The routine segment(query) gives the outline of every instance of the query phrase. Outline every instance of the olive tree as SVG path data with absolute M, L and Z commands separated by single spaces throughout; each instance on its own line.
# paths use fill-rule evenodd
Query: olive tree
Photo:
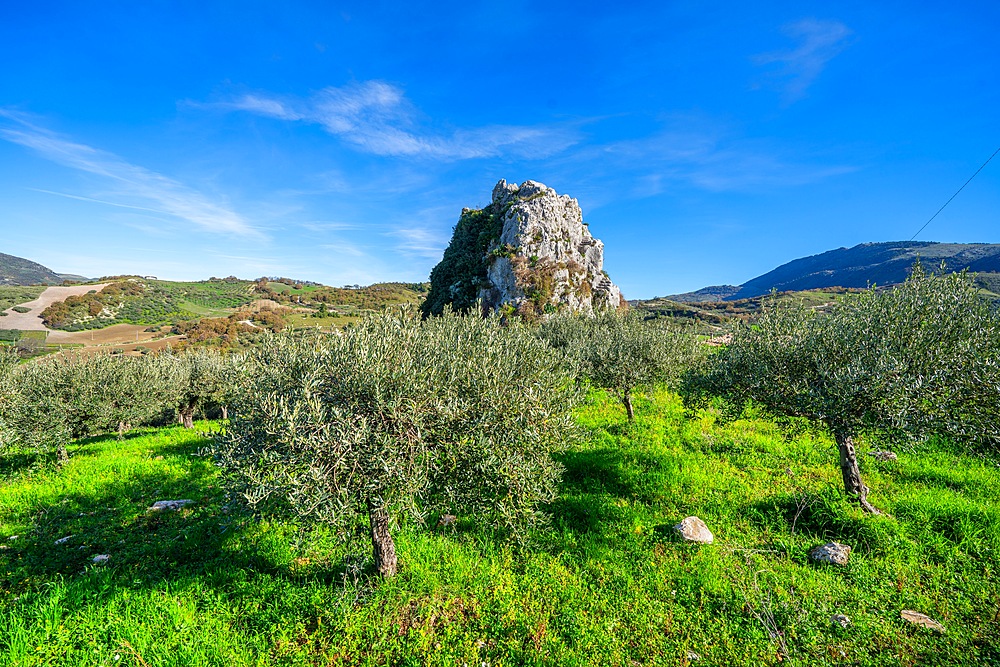
M 543 324 L 542 334 L 556 349 L 563 349 L 569 357 L 577 360 L 577 369 L 595 385 L 612 392 L 622 403 L 630 423 L 635 419 L 632 397 L 636 389 L 658 383 L 675 380 L 700 357 L 702 348 L 693 334 L 656 322 L 646 322 L 636 315 L 604 312 L 592 318 L 562 317 Z
M 714 357 L 703 374 L 692 381 L 691 388 L 727 396 L 741 406 L 749 399 L 777 413 L 811 418 L 826 423 L 836 441 L 845 492 L 867 512 L 879 513 L 868 500 L 858 465 L 854 440 L 863 432 L 880 432 L 891 438 L 912 438 L 938 434 L 978 446 L 995 446 L 1000 440 L 1000 323 L 970 277 L 964 274 L 931 275 L 917 264 L 906 282 L 891 289 L 870 289 L 842 303 L 829 315 L 816 314 L 800 305 L 770 303 L 756 322 L 738 325 L 729 344 Z
M 177 389 L 177 409 L 184 427 L 192 429 L 194 415 L 197 410 L 213 405 L 225 408 L 228 385 L 231 380 L 229 369 L 220 353 L 206 350 L 197 350 L 174 358 L 178 366 Z
M 575 432 L 570 412 L 578 395 L 574 384 L 550 349 L 516 322 L 504 327 L 496 318 L 463 317 L 448 312 L 422 321 L 418 313 L 407 310 L 368 317 L 357 325 L 333 335 L 276 335 L 248 355 L 246 370 L 234 386 L 228 427 L 217 441 L 217 454 L 231 489 L 259 511 L 288 511 L 337 525 L 347 533 L 366 518 L 376 569 L 387 578 L 398 570 L 392 527 L 404 516 L 420 519 L 436 511 L 476 517 L 485 524 L 518 532 L 544 518 L 538 504 L 554 498 L 561 467 L 551 457 Z
M 54 451 L 60 464 L 68 459 L 67 445 L 72 439 L 99 433 L 117 431 L 121 435 L 129 426 L 147 423 L 160 415 L 164 409 L 175 402 L 174 394 L 177 381 L 174 367 L 155 357 L 127 357 L 102 354 L 86 355 L 61 355 L 40 359 L 18 366 L 10 375 L 11 390 L 5 419 L 14 441 L 20 445 L 44 453 Z
M 19 359 L 16 349 L 11 346 L 0 346 L 0 451 L 4 450 L 13 439 L 13 435 L 10 424 L 11 411 L 13 407 L 14 393 L 13 371 L 17 367 Z

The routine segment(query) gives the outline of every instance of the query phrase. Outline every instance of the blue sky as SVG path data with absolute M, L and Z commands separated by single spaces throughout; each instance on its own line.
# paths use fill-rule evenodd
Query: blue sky
M 333 284 L 425 280 L 442 253 L 462 207 L 484 205 L 496 180 L 537 180 L 579 199 L 590 228 L 606 245 L 606 268 L 630 299 L 745 281 L 797 257 L 864 242 L 909 239 L 1000 144 L 1000 39 L 1000 2 L 868 2 L 601 2 L 319 2 L 311 3 L 199 2 L 5 3 L 0 22 L 0 251 L 33 259 L 59 271 L 93 275 L 139 273 L 179 279 L 281 275 Z M 996 159 L 918 238 L 925 241 L 1000 242 L 1000 158 Z

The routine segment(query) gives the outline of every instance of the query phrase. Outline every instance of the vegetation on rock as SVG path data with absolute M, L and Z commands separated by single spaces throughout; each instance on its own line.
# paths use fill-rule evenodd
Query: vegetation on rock
M 441 315 L 447 306 L 457 312 L 466 313 L 475 307 L 480 289 L 487 285 L 488 252 L 499 238 L 504 220 L 489 207 L 483 209 L 464 209 L 454 229 L 451 241 L 444 252 L 442 259 L 433 269 L 430 276 L 430 288 L 426 299 L 420 307 L 425 315 Z

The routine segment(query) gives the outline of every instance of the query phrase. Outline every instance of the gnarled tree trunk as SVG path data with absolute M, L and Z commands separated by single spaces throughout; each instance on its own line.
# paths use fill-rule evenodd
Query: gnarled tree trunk
M 56 453 L 57 455 L 57 465 L 61 467 L 64 463 L 68 462 L 69 458 L 67 448 L 65 442 L 60 442 L 57 447 Z
M 622 401 L 624 406 L 626 410 L 627 416 L 629 423 L 634 422 L 635 418 L 634 413 L 634 409 L 632 403 L 631 393 L 629 390 L 625 390 L 622 395 Z
M 875 514 L 882 513 L 870 503 L 867 498 L 868 487 L 863 484 L 858 466 L 856 452 L 851 435 L 837 430 L 835 437 L 839 453 L 840 465 L 846 494 L 857 502 L 864 511 Z
M 389 578 L 397 574 L 397 557 L 394 542 L 390 533 L 389 518 L 388 513 L 384 507 L 375 505 L 371 499 L 368 504 L 372 543 L 375 567 L 381 576 Z
M 222 406 L 221 407 L 221 415 L 223 420 L 228 420 L 228 407 L 224 405 Z
M 194 408 L 184 408 L 180 410 L 180 415 L 184 428 L 193 428 L 193 420 Z

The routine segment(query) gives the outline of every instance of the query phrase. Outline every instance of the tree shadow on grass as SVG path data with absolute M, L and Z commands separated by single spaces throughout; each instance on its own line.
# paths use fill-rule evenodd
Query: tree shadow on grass
M 243 523 L 223 510 L 224 497 L 209 463 L 193 466 L 183 479 L 160 473 L 131 476 L 128 480 L 102 480 L 93 493 L 71 493 L 62 496 L 58 503 L 39 502 L 24 509 L 15 520 L 23 520 L 32 526 L 0 552 L 0 589 L 17 596 L 61 577 L 68 580 L 91 575 L 98 567 L 114 574 L 106 578 L 101 590 L 121 588 L 158 588 L 168 584 L 200 578 L 210 580 L 214 586 L 227 587 L 229 582 L 245 579 L 248 572 L 263 573 L 296 580 L 289 567 L 258 541 L 238 539 Z M 148 511 L 156 499 L 192 499 L 194 503 L 178 511 Z M 343 568 L 323 572 L 311 571 L 308 578 L 333 581 Z M 92 558 L 103 553 L 109 557 L 105 564 L 95 565 Z M 68 537 L 61 545 L 55 541 Z
M 768 531 L 813 538 L 818 543 L 834 541 L 848 544 L 854 548 L 882 553 L 899 535 L 901 529 L 897 522 L 891 518 L 865 514 L 849 505 L 848 500 L 833 488 L 807 494 L 779 494 L 767 499 L 745 505 L 740 512 L 741 516 L 754 525 Z
M 565 452 L 554 457 L 564 468 L 561 485 L 561 492 L 575 494 L 609 494 L 618 497 L 626 497 L 632 493 L 632 488 L 623 477 L 622 472 L 623 456 L 619 450 L 603 448 L 594 450 Z
M 606 449 L 566 452 L 556 455 L 556 460 L 564 466 L 559 497 L 545 508 L 552 516 L 554 525 L 578 535 L 602 533 L 608 524 L 621 519 L 623 512 L 616 504 L 616 500 L 632 496 L 634 490 L 622 474 L 622 455 L 619 450 Z
M 0 457 L 0 480 L 14 477 L 21 473 L 42 467 L 46 462 L 40 458 L 41 455 L 35 452 L 17 451 L 6 453 Z

